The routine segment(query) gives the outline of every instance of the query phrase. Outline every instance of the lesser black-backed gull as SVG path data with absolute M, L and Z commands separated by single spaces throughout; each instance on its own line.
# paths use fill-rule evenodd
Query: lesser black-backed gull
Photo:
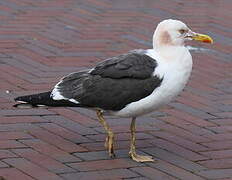
M 132 118 L 131 127 L 131 142 L 129 155 L 135 161 L 140 162 L 153 161 L 152 157 L 148 156 L 143 156 L 136 154 L 135 147 L 135 121 L 137 117 L 153 111 L 162 106 L 168 103 L 182 91 L 188 81 L 192 68 L 192 58 L 189 51 L 184 45 L 185 40 L 195 40 L 210 43 L 214 42 L 209 36 L 192 32 L 183 22 L 176 20 L 168 19 L 159 23 L 154 33 L 153 40 L 153 49 L 143 50 L 134 50 L 124 54 L 111 58 L 99 63 L 94 68 L 72 73 L 61 79 L 51 91 L 38 94 L 18 97 L 14 100 L 23 104 L 15 105 L 18 106 L 27 104 L 34 107 L 42 105 L 51 106 L 65 106 L 89 108 L 96 110 L 98 119 L 105 129 L 108 135 L 105 144 L 110 156 L 114 157 L 114 134 L 102 115 L 111 115 L 119 117 L 128 117 Z

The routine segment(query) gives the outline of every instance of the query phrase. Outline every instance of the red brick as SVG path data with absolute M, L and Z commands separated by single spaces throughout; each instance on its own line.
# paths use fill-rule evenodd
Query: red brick
M 84 143 L 80 145 L 86 148 L 91 151 L 93 151 L 97 150 L 97 151 L 101 150 L 105 150 L 104 143 L 105 142 L 95 142 L 91 143 Z M 154 145 L 152 144 L 151 144 L 150 140 L 136 140 L 136 147 L 138 148 L 151 147 Z M 130 141 L 117 141 L 116 139 L 115 144 L 116 142 L 115 149 L 123 149 L 127 148 L 129 150 L 130 145 Z
M 232 140 L 232 133 L 225 133 L 221 134 L 217 134 L 205 135 L 203 136 L 209 139 L 208 141 L 213 141 L 211 140 L 219 141 L 228 140 Z
M 166 162 L 160 160 L 159 162 L 155 163 L 150 163 L 150 165 L 151 167 L 159 170 L 166 173 L 166 174 L 176 177 L 177 179 L 181 179 L 186 180 L 184 179 L 199 180 L 204 180 L 203 178 L 190 172 L 183 169 L 177 167 L 173 165 Z
M 186 148 L 187 149 L 189 149 L 193 151 L 204 151 L 208 149 L 206 145 L 204 147 L 204 143 L 203 145 L 200 145 L 198 144 L 185 139 L 183 138 L 185 137 L 179 137 L 170 133 L 165 132 L 161 131 L 156 131 L 158 132 L 151 133 L 156 137 L 161 138 L 171 142 L 175 144 L 179 145 Z
M 9 150 L 0 150 L 0 159 L 10 158 L 13 157 L 17 157 L 17 155 L 13 153 Z
M 0 140 L 9 140 L 24 139 L 31 139 L 34 138 L 30 135 L 24 132 L 0 132 Z
M 72 142 L 77 143 L 81 143 L 89 142 L 93 141 L 91 139 L 90 141 L 89 136 L 87 136 L 85 137 L 75 132 L 75 133 L 71 131 L 56 124 L 50 123 L 44 123 L 39 126 L 42 127 L 48 131 L 57 135 L 62 135 L 62 137 Z M 97 135 L 93 135 L 91 136 L 95 136 Z M 88 137 L 89 138 L 85 138 L 87 137 Z
M 130 178 L 130 179 L 134 177 L 138 177 L 138 175 L 127 169 L 114 169 L 112 170 L 102 170 L 86 172 L 70 173 L 66 174 L 62 174 L 61 177 L 68 180 L 73 180 L 77 179 L 88 180 L 92 179 L 96 180 L 111 179 L 116 180 Z
M 13 152 L 20 156 L 32 162 L 33 163 L 38 165 L 52 172 L 57 173 L 65 173 L 76 172 L 73 169 L 67 166 L 66 166 L 58 161 L 57 161 L 53 159 L 49 156 L 45 155 L 33 150 L 33 149 L 26 148 L 24 149 L 17 149 L 13 150 Z
M 218 141 L 214 142 L 202 143 L 203 145 L 208 147 L 211 149 L 209 150 L 214 150 L 227 149 L 231 149 L 232 147 L 232 140 L 225 140 L 223 141 Z
M 34 178 L 15 168 L 1 168 L 0 171 L 0 176 L 4 177 L 7 180 L 15 180 L 16 178 L 16 176 L 18 180 L 34 180 Z
M 189 129 L 182 129 L 186 127 L 184 126 L 183 126 L 182 122 L 185 123 L 182 121 L 178 121 L 180 120 L 173 117 L 171 118 L 161 118 L 164 119 L 166 121 L 167 119 L 170 124 L 160 125 L 156 127 L 162 128 L 161 129 L 171 133 L 178 136 L 183 137 L 190 140 L 191 141 L 198 143 L 204 142 L 208 142 L 209 141 L 208 138 L 194 134 L 192 134 L 194 133 L 187 130 Z M 206 136 L 208 137 L 207 134 Z M 187 124 L 186 126 L 188 126 Z
M 152 142 L 155 145 L 159 147 L 169 151 L 182 157 L 186 158 L 186 159 L 194 161 L 208 159 L 208 158 L 202 155 L 201 155 L 198 153 L 182 147 L 167 141 L 161 139 L 155 138 L 154 138 Z
M 109 160 L 101 160 L 95 161 L 83 162 L 73 163 L 69 163 L 69 166 L 80 171 L 87 171 L 100 170 L 115 169 L 124 168 L 128 168 L 142 165 L 140 164 L 139 164 L 130 160 L 130 159 L 111 159 Z
M 92 127 L 100 124 L 99 123 L 97 120 L 93 120 L 85 116 L 83 116 L 80 114 L 71 110 L 67 109 L 52 109 L 53 112 L 54 110 L 54 112 L 59 114 L 65 117 L 81 124 L 88 127 Z
M 37 117 L 20 116 L 19 116 L 17 117 L 0 117 L 0 124 L 4 124 L 17 123 L 25 123 L 29 122 L 27 123 L 40 122 L 45 122 L 45 120 L 41 118 Z
M 214 115 L 218 116 L 216 117 L 225 118 L 232 118 L 232 113 L 230 112 L 221 112 L 219 113 L 214 113 Z
M 184 8 L 180 8 L 183 4 L 176 1 L 147 0 L 141 3 L 134 1 L 79 0 L 77 4 L 74 0 L 64 1 L 53 1 L 9 0 L 0 2 L 0 56 L 1 60 L 0 74 L 1 78 L 0 89 L 0 141 L 2 141 L 0 153 L 0 175 L 8 179 L 19 180 L 60 178 L 55 174 L 61 174 L 62 179 L 129 179 L 133 180 L 162 179 L 180 179 L 184 180 L 205 179 L 231 180 L 231 117 L 231 56 L 231 24 L 225 23 L 230 21 L 231 1 L 227 0 L 218 2 L 200 1 L 196 3 L 194 0 L 185 1 Z M 136 163 L 128 158 L 130 131 L 130 120 L 121 118 L 117 119 L 106 118 L 116 133 L 116 149 L 116 153 L 120 159 L 110 159 L 104 147 L 105 132 L 96 117 L 95 112 L 79 108 L 31 109 L 18 109 L 11 107 L 14 103 L 13 99 L 18 95 L 31 94 L 50 90 L 62 76 L 87 67 L 91 68 L 98 62 L 104 59 L 124 53 L 132 49 L 145 48 L 152 48 L 152 34 L 157 23 L 164 18 L 178 16 L 190 26 L 192 30 L 201 33 L 208 32 L 214 39 L 215 43 L 211 45 L 191 41 L 185 44 L 202 49 L 191 52 L 194 63 L 191 78 L 185 89 L 177 99 L 157 112 L 138 119 L 137 127 L 137 153 L 149 153 L 159 160 L 154 163 Z M 97 168 L 97 171 L 88 170 L 80 172 L 78 170 L 70 171 L 69 163 L 73 164 L 80 163 L 82 170 L 89 165 L 89 169 Z M 10 162 L 14 167 L 3 168 L 9 164 L 3 163 L 4 159 Z M 85 152 L 79 152 L 82 146 L 86 147 Z M 106 164 L 115 160 L 121 162 Z M 92 166 L 96 161 L 98 166 Z M 112 169 L 103 170 L 107 167 Z M 101 163 L 106 163 L 105 167 Z
M 215 119 L 210 122 L 212 122 L 218 125 L 224 126 L 229 125 L 231 126 L 232 124 L 232 118 L 218 118 L 220 119 Z
M 15 140 L 0 140 L 0 149 L 7 149 L 20 148 L 27 147 L 25 145 Z
M 137 168 L 132 168 L 130 169 L 140 174 L 145 177 L 152 179 L 161 180 L 167 179 L 168 180 L 176 180 L 178 179 L 174 177 L 166 174 L 163 172 L 153 168 L 149 167 L 135 167 Z
M 129 133 L 115 133 L 115 137 L 117 141 L 128 140 L 130 140 L 131 136 L 131 134 Z M 87 135 L 86 137 L 93 140 L 98 142 L 98 141 L 102 142 L 105 141 L 106 135 L 107 134 L 99 134 L 95 135 Z M 136 135 L 136 139 L 139 140 L 144 140 L 153 139 L 153 136 L 147 133 L 137 132 Z
M 207 126 L 205 127 L 210 126 L 215 126 L 217 125 L 213 123 L 202 119 L 196 116 L 194 116 L 182 111 L 182 112 L 177 111 L 179 110 L 168 110 L 167 112 L 171 114 L 171 115 L 177 117 L 175 118 L 183 119 L 183 120 L 199 126 L 204 126 L 202 127 Z
M 30 134 L 39 139 L 43 140 L 43 141 L 55 146 L 69 153 L 76 152 L 82 152 L 87 150 L 85 148 L 75 144 L 70 141 L 68 141 L 63 138 L 62 137 L 49 132 L 48 131 L 41 128 L 39 129 L 37 129 L 30 131 Z
M 231 158 L 232 156 L 232 149 L 227 149 L 229 150 L 225 150 L 211 151 L 201 152 L 199 153 L 210 158 L 215 159 L 227 158 Z
M 200 165 L 195 162 L 189 160 L 178 155 L 176 155 L 172 153 L 167 150 L 164 150 L 160 148 L 144 148 L 146 149 L 142 149 L 142 151 L 147 153 L 148 154 L 153 156 L 155 160 L 156 158 L 160 159 L 172 164 L 178 167 L 186 170 L 192 172 L 194 172 L 206 169 L 206 168 Z
M 232 158 L 227 158 L 225 159 L 210 160 L 204 161 L 200 161 L 199 163 L 208 168 L 213 169 L 222 169 L 231 168 L 232 166 Z
M 12 158 L 8 159 L 5 159 L 4 161 L 14 167 L 15 167 L 20 170 L 36 179 L 41 180 L 47 179 L 56 180 L 60 180 L 62 179 L 58 176 L 50 172 L 45 169 L 41 168 L 41 167 L 34 164 L 29 161 L 22 158 Z
M 86 127 L 80 124 L 68 119 L 63 117 L 64 116 L 45 116 L 42 118 L 45 118 L 47 120 L 51 121 L 51 122 L 59 125 L 60 126 L 65 128 L 69 130 L 77 133 L 82 135 L 97 134 L 97 132 L 91 128 Z
M 19 141 L 34 149 L 39 152 L 49 156 L 61 162 L 76 162 L 80 161 L 80 159 L 58 148 L 54 146 L 40 140 L 21 140 Z
M 73 155 L 74 155 L 82 159 L 82 160 L 89 161 L 93 160 L 97 160 L 112 159 L 109 156 L 107 151 L 105 150 L 101 151 L 94 151 L 78 153 L 74 153 Z M 128 153 L 129 153 L 128 149 L 122 149 L 120 150 L 116 150 L 115 153 L 117 158 L 127 158 L 129 157 Z
M 212 170 L 208 170 L 197 172 L 196 173 L 208 179 L 212 179 L 227 178 L 231 178 L 232 176 L 232 169 L 210 169 Z
M 3 116 L 23 116 L 21 115 L 26 116 L 31 115 L 35 116 L 36 115 L 51 115 L 56 114 L 45 109 L 15 109 L 13 110 L 0 110 L 0 114 Z

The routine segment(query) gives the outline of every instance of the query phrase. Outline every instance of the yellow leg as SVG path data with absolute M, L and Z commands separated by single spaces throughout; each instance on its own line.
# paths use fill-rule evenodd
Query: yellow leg
M 97 116 L 100 122 L 101 123 L 108 134 L 107 138 L 106 136 L 105 147 L 108 148 L 108 152 L 110 157 L 113 158 L 111 157 L 115 157 L 114 150 L 114 135 L 111 129 L 106 122 L 101 111 L 99 110 L 97 110 Z
M 136 154 L 135 147 L 135 139 L 136 141 L 135 134 L 135 122 L 136 118 L 132 118 L 131 127 L 130 125 L 131 135 L 131 139 L 130 150 L 129 154 L 131 158 L 137 162 L 153 162 L 154 160 L 153 161 L 152 156 L 144 156 Z

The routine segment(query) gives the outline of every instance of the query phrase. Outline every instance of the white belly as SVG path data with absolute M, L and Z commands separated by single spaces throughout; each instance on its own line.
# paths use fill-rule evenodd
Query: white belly
M 186 84 L 189 78 L 192 68 L 192 59 L 190 54 L 181 62 L 177 61 L 169 62 L 160 62 L 153 75 L 157 75 L 164 78 L 160 86 L 153 91 L 149 96 L 138 101 L 130 103 L 126 107 L 119 111 L 111 113 L 113 115 L 121 117 L 136 117 L 151 112 L 164 105 L 168 103 L 182 91 Z

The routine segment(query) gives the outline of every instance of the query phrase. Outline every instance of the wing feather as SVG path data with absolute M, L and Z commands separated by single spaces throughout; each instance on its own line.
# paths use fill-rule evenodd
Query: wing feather
M 120 110 L 128 104 L 139 100 L 151 94 L 155 88 L 159 87 L 163 79 L 152 75 L 157 65 L 156 61 L 150 57 L 143 53 L 139 52 L 132 52 L 108 59 L 98 64 L 94 69 L 90 71 L 88 70 L 80 72 L 73 73 L 63 78 L 55 87 L 53 91 L 64 97 L 64 99 L 74 102 L 74 100 L 84 107 L 96 107 L 101 108 L 105 110 Z M 52 93 L 54 100 L 56 94 Z

